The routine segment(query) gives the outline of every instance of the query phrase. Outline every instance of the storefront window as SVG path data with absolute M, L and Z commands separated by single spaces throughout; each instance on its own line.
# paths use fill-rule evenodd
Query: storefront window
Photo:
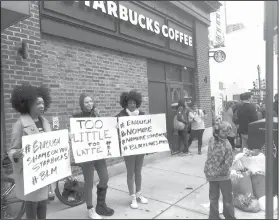
M 181 67 L 167 66 L 166 67 L 166 74 L 167 80 L 172 81 L 181 82 L 182 80 L 181 71 Z
M 172 103 L 176 103 L 180 101 L 179 100 L 181 99 L 181 89 L 179 88 L 171 88 L 171 97 Z
M 182 78 L 183 82 L 192 83 L 193 83 L 193 71 L 191 69 L 187 69 L 183 68 L 182 71 Z
M 183 97 L 192 98 L 193 99 L 194 97 L 193 98 L 194 90 L 193 92 L 194 88 L 193 85 L 183 85 L 183 92 L 182 90 L 183 94 Z M 191 100 L 193 101 L 195 100 Z

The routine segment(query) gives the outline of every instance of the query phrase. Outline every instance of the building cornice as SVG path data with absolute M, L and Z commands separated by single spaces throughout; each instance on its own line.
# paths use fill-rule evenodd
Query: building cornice
M 220 1 L 204 1 L 204 2 L 209 8 L 210 13 L 212 13 L 218 11 L 222 5 Z
M 209 15 L 210 13 L 218 11 L 219 9 L 222 5 L 219 1 L 202 1 L 198 2 L 192 1 L 169 1 L 169 2 L 187 13 L 209 26 L 210 24 L 210 17 Z M 197 6 L 197 4 L 198 4 L 203 7 L 201 7 Z M 197 8 L 198 7 L 199 10 L 196 10 Z M 208 15 L 208 16 L 206 15 L 207 13 Z

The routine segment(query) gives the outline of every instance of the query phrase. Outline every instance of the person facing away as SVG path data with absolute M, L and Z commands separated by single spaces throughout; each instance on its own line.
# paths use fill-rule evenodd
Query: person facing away
M 237 113 L 240 107 L 243 103 L 244 97 L 244 93 L 241 93 L 240 96 L 240 101 L 235 103 L 235 105 L 233 109 L 233 114 L 234 114 L 233 118 L 233 122 L 237 125 L 238 125 L 237 118 Z
M 206 116 L 205 111 L 201 109 L 198 108 L 197 104 L 194 104 L 193 107 L 192 111 L 189 114 L 189 119 L 191 122 L 191 131 L 189 141 L 189 148 L 191 145 L 193 140 L 196 139 L 198 140 L 198 153 L 200 156 L 201 152 L 202 144 L 204 129 L 205 131 L 205 125 L 204 120 Z
M 82 170 L 84 178 L 84 195 L 89 217 L 89 218 L 94 219 L 102 219 L 101 215 L 102 216 L 111 216 L 114 214 L 114 210 L 110 208 L 106 205 L 106 197 L 108 186 L 109 177 L 106 162 L 104 158 L 100 160 L 92 161 L 81 163 L 79 164 Z M 86 94 L 81 94 L 79 100 L 80 107 L 82 112 L 72 115 L 76 118 L 85 117 L 99 117 L 97 109 L 94 104 L 92 97 Z M 97 186 L 97 204 L 95 209 L 94 209 L 92 200 L 93 194 L 92 192 L 93 188 L 94 172 L 95 168 L 97 172 L 99 177 L 99 182 Z
M 178 130 L 178 134 L 180 139 L 182 139 L 184 147 L 183 150 L 179 155 L 182 156 L 190 155 L 188 142 L 189 136 L 188 132 L 190 127 L 189 114 L 191 110 L 190 110 L 185 99 L 181 99 L 178 103 L 177 110 L 177 120 L 181 122 L 185 125 L 183 130 Z
M 244 92 L 242 104 L 239 108 L 237 112 L 237 123 L 239 126 L 239 133 L 241 134 L 242 144 L 242 148 L 248 148 L 248 126 L 250 123 L 258 120 L 258 116 L 257 114 L 256 107 L 251 103 L 252 99 L 252 94 L 249 92 L 245 93 Z
M 232 185 L 230 175 L 230 169 L 233 162 L 233 158 L 232 147 L 227 139 L 228 135 L 231 131 L 232 127 L 231 127 L 230 123 L 222 121 L 222 122 L 215 125 L 213 137 L 210 138 L 208 146 L 208 150 L 207 157 L 204 168 L 204 173 L 209 184 L 209 196 L 210 204 L 209 219 L 220 219 L 219 212 L 219 205 L 220 189 L 223 196 L 223 214 L 226 219 L 235 219 L 233 198 L 232 189 Z
M 127 183 L 129 192 L 131 196 L 131 208 L 136 209 L 138 208 L 138 202 L 143 204 L 147 204 L 148 200 L 142 195 L 141 190 L 142 181 L 142 177 L 141 173 L 145 154 L 140 154 L 138 155 L 124 156 L 124 159 L 127 171 Z M 123 109 L 115 117 L 136 116 L 142 115 L 146 114 L 138 109 L 141 105 L 142 101 L 142 95 L 133 89 L 132 91 L 128 92 L 123 92 L 120 97 L 120 104 Z M 136 187 L 135 189 L 134 184 Z
M 232 127 L 232 128 L 231 132 L 228 135 L 228 139 L 234 151 L 235 148 L 235 144 L 234 141 L 237 134 L 237 128 L 234 122 L 233 121 L 233 113 L 234 103 L 233 101 L 229 101 L 227 104 L 222 116 L 223 121 L 229 122 Z
M 48 121 L 43 115 L 51 105 L 51 97 L 48 88 L 42 86 L 36 87 L 31 85 L 23 84 L 14 88 L 11 95 L 11 103 L 13 108 L 20 113 L 20 116 L 13 126 L 11 138 L 11 145 L 8 149 L 8 155 L 12 163 L 15 185 L 15 192 L 18 199 L 25 201 L 26 219 L 30 220 L 39 219 L 46 219 L 47 207 L 47 202 L 49 190 L 49 186 L 45 186 L 26 195 L 24 195 L 23 162 L 23 156 L 24 154 L 22 146 L 22 136 L 31 135 L 51 131 L 51 127 Z

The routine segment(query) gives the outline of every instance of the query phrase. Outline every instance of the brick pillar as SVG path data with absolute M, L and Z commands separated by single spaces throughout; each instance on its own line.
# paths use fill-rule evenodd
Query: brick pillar
M 211 100 L 210 79 L 209 60 L 209 56 L 208 54 L 209 50 L 208 27 L 204 24 L 198 21 L 195 22 L 196 30 L 196 49 L 197 67 L 195 75 L 196 94 L 197 104 L 202 109 L 206 110 L 207 116 L 205 123 L 206 128 L 207 127 L 212 127 Z M 207 82 L 205 82 L 206 77 L 207 78 Z
M 40 85 L 43 79 L 42 74 L 41 49 L 41 39 L 39 17 L 39 9 L 37 1 L 30 1 L 30 17 L 8 28 L 1 32 L 1 53 L 3 85 L 4 95 L 4 111 L 6 132 L 5 146 L 9 145 L 11 137 L 12 126 L 17 120 L 19 115 L 11 108 L 10 99 L 12 90 L 16 84 L 17 85 L 27 82 L 31 83 L 33 85 Z M 23 41 L 27 43 L 27 47 L 28 55 L 27 59 L 24 59 L 19 55 L 18 50 L 20 48 Z

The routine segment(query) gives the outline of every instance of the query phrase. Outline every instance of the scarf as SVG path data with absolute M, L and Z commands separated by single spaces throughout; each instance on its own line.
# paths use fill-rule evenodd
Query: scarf
M 138 116 L 139 114 L 139 110 L 137 109 L 134 111 L 132 112 L 128 111 L 130 110 L 126 108 L 126 112 L 127 112 L 129 116 Z

